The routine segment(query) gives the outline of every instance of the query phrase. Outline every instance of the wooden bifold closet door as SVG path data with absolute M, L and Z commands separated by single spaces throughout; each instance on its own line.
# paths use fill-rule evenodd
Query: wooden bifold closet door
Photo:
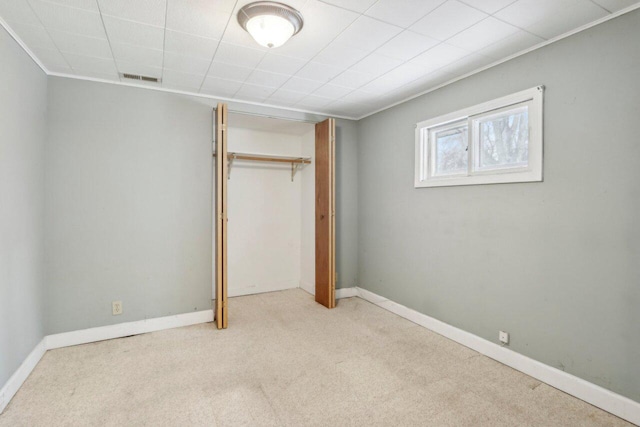
M 215 202 L 216 264 L 215 320 L 218 329 L 226 329 L 228 324 L 227 301 L 227 221 L 227 179 L 228 173 L 227 150 L 227 104 L 219 103 L 215 111 L 215 124 L 216 168 L 215 177 L 216 185 Z
M 326 307 L 335 308 L 335 286 L 336 282 L 335 259 L 335 119 L 328 119 L 315 125 L 315 208 L 316 212 L 315 225 L 316 229 L 315 238 L 316 277 L 315 290 L 315 300 Z

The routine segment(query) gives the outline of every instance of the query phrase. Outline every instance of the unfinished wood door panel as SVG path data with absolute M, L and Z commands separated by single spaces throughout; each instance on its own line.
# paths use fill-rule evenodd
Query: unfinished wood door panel
M 316 216 L 315 221 L 316 227 L 315 246 L 316 268 L 315 301 L 329 308 L 335 308 L 335 177 L 335 119 L 328 119 L 315 125 L 315 192 Z
M 216 222 L 216 283 L 215 310 L 216 324 L 219 329 L 227 328 L 228 321 L 227 304 L 227 220 L 227 178 L 228 174 L 227 151 L 227 105 L 223 103 L 219 103 L 215 111 L 216 145 L 216 171 L 215 175 L 216 179 L 216 210 L 215 214 Z

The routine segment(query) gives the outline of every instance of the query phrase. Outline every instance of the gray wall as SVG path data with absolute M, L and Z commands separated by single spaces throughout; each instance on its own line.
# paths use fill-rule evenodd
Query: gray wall
M 0 226 L 0 386 L 1 388 L 43 337 L 43 287 L 44 239 L 43 217 L 44 211 L 44 149 L 46 121 L 47 76 L 0 25 Z
M 212 166 L 211 153 L 213 100 L 120 86 L 53 77 L 49 81 L 49 137 L 47 150 L 46 269 L 48 292 L 47 333 L 55 333 L 192 311 L 209 309 L 211 305 L 211 244 Z M 338 228 L 345 231 L 339 240 L 339 266 L 345 266 L 341 283 L 355 283 L 357 249 L 356 214 L 356 171 L 357 141 L 355 123 L 340 120 L 338 134 L 342 136 L 338 156 L 344 156 L 337 174 L 345 177 L 345 187 L 338 185 L 339 214 L 345 218 L 338 221 Z M 123 300 L 124 314 L 119 316 L 111 316 L 112 300 Z M 315 119 L 299 113 L 295 118 Z M 277 112 L 262 109 L 260 113 Z
M 358 133 L 357 122 L 346 120 L 336 120 L 336 270 L 338 277 L 336 288 L 344 288 L 357 286 L 358 250 L 358 166 L 357 149 Z
M 496 343 L 499 329 L 511 332 L 511 349 L 634 399 L 640 402 L 640 261 L 640 185 L 640 148 L 637 123 L 640 116 L 640 87 L 638 83 L 640 64 L 640 11 L 636 11 L 362 120 L 359 129 L 359 286 Z M 414 189 L 414 129 L 417 122 L 541 84 L 545 85 L 544 138 L 544 183 L 510 184 Z

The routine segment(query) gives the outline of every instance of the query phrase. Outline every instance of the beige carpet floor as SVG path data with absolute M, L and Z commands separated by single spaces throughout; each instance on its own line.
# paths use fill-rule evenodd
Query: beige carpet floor
M 211 323 L 49 351 L 36 368 L 0 418 L 0 426 L 173 425 L 246 426 L 630 426 L 622 420 L 358 298 L 340 300 L 336 309 L 328 310 L 316 304 L 302 289 L 235 298 L 230 301 L 230 325 L 228 330 L 217 331 Z

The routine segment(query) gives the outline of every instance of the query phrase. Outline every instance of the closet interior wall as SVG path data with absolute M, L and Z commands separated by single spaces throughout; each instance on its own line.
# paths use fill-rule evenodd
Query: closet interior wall
M 291 164 L 248 161 L 235 159 L 231 163 L 228 180 L 228 293 L 229 297 L 275 291 L 300 287 L 303 280 L 313 287 L 315 270 L 314 187 L 314 164 L 304 165 L 292 176 Z M 293 122 L 229 113 L 228 152 L 283 156 L 313 157 L 314 145 L 314 125 L 310 123 Z

